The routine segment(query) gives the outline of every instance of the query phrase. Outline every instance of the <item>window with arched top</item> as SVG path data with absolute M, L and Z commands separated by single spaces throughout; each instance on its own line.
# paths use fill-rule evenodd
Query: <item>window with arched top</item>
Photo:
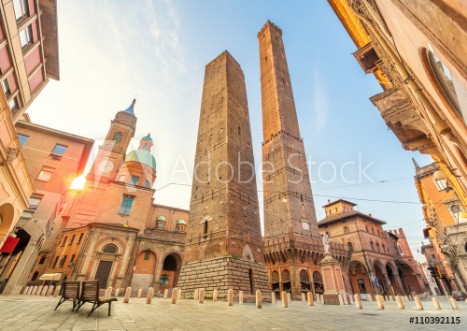
M 370 242 L 371 248 L 371 250 L 374 251 L 374 245 L 372 241 Z
M 113 139 L 116 143 L 120 143 L 122 139 L 122 135 L 123 136 L 121 132 L 116 132 L 114 135 Z
M 349 233 L 349 229 L 346 225 L 344 228 L 344 233 L 347 234 Z
M 349 253 L 352 253 L 354 249 L 353 246 L 354 245 L 350 242 L 347 243 L 348 247 Z
M 116 254 L 117 252 L 118 251 L 116 246 L 112 244 L 110 244 L 106 245 L 103 249 L 103 253 L 112 254 Z
M 457 79 L 455 75 L 453 76 L 449 69 L 434 53 L 431 49 L 424 49 L 422 56 L 423 61 L 431 79 L 434 83 L 435 88 L 440 96 L 449 103 L 464 123 L 467 123 L 467 92 L 461 81 Z

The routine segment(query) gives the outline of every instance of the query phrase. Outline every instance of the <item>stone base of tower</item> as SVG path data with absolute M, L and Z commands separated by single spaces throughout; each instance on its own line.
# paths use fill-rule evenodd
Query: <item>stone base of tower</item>
M 263 301 L 271 301 L 268 276 L 264 265 L 256 262 L 239 258 L 233 258 L 228 256 L 206 260 L 188 262 L 182 266 L 179 279 L 178 286 L 182 291 L 182 298 L 189 299 L 193 299 L 195 289 L 205 288 L 205 298 L 212 299 L 214 289 L 218 289 L 218 300 L 227 300 L 228 289 L 233 289 L 236 297 L 238 297 L 238 292 L 243 290 L 245 302 L 254 302 L 256 290 L 261 290 L 263 295 Z M 253 292 L 251 287 L 253 284 Z

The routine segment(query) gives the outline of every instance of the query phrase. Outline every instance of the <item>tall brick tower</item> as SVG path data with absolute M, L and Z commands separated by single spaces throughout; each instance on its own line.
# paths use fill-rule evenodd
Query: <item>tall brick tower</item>
M 269 287 L 264 260 L 259 215 L 256 180 L 244 76 L 241 67 L 228 52 L 225 51 L 206 66 L 197 144 L 190 210 L 190 221 L 187 227 L 186 246 L 179 284 L 183 297 L 192 297 L 194 289 L 205 288 L 208 296 L 212 294 L 212 290 L 218 289 L 220 298 L 225 298 L 228 289 L 241 290 L 250 295 L 259 289 L 267 292 Z
M 310 286 L 313 282 L 313 273 L 319 270 L 317 263 L 321 260 L 323 250 L 318 228 L 310 181 L 303 142 L 301 139 L 281 30 L 269 20 L 258 34 L 260 54 L 263 130 L 263 168 L 265 247 L 265 256 L 270 276 L 272 289 L 276 292 L 284 290 L 291 292 L 294 298 L 302 291 L 315 290 Z

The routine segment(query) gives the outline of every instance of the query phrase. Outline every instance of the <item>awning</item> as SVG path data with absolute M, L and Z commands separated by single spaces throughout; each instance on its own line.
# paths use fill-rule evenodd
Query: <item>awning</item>
M 39 280 L 44 281 L 59 281 L 61 279 L 62 275 L 62 273 L 46 273 L 41 276 L 40 276 Z
M 18 243 L 19 243 L 20 239 L 21 238 L 17 237 L 8 236 L 0 250 L 1 253 L 6 253 L 11 254 L 14 250 Z

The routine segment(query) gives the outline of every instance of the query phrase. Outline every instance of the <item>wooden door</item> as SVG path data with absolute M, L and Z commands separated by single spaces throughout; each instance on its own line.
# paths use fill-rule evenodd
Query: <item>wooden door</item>
M 102 290 L 103 289 L 107 288 L 107 284 L 110 273 L 112 266 L 113 261 L 100 261 L 96 272 L 95 279 L 99 281 L 99 286 Z

